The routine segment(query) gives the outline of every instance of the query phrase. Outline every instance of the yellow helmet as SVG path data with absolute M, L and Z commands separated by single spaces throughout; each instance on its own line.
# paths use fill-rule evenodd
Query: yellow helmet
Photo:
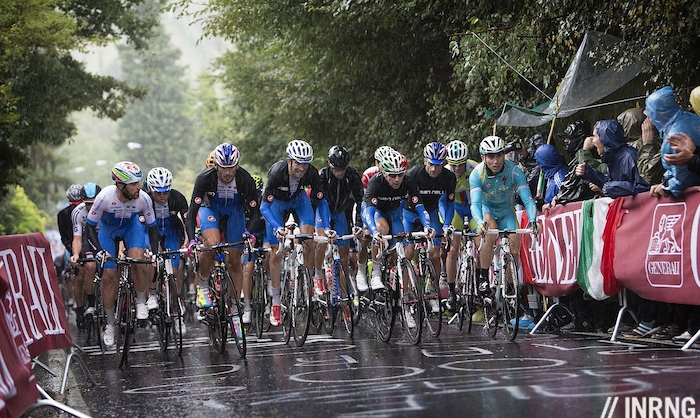
M 215 151 L 217 150 L 213 150 L 208 156 L 205 163 L 207 168 L 214 166 L 216 164 L 215 155 Z
M 691 91 L 690 96 L 690 102 L 692 106 L 692 107 L 696 114 L 700 115 L 700 86 L 698 86 Z

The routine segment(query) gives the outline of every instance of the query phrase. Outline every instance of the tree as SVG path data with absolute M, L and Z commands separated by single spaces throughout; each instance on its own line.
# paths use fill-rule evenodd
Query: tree
M 23 234 L 38 232 L 44 232 L 45 228 L 49 221 L 49 215 L 41 210 L 29 199 L 20 185 L 9 189 L 7 198 L 0 201 L 0 235 Z
M 118 137 L 114 144 L 118 154 L 123 155 L 125 160 L 133 160 L 145 170 L 158 166 L 165 166 L 174 171 L 178 171 L 186 167 L 192 155 L 201 147 L 192 129 L 187 82 L 183 78 L 186 69 L 176 64 L 181 52 L 172 45 L 162 26 L 158 25 L 154 30 L 154 36 L 148 44 L 148 50 L 140 51 L 127 45 L 118 47 L 125 81 L 131 85 L 141 85 L 148 89 L 148 95 L 128 106 L 117 130 Z M 127 150 L 127 142 L 141 143 L 142 148 L 132 151 Z
M 52 147 L 60 145 L 74 134 L 75 126 L 66 118 L 74 111 L 89 108 L 101 117 L 116 119 L 122 116 L 124 106 L 133 99 L 142 96 L 144 92 L 112 78 L 96 76 L 86 72 L 83 66 L 71 57 L 70 51 L 92 43 L 103 43 L 124 37 L 141 46 L 149 35 L 153 20 L 140 18 L 135 10 L 144 0 L 63 0 L 6 0 L 0 3 L 0 198 L 7 192 L 6 186 L 21 182 L 23 177 L 32 175 L 33 167 L 44 165 L 45 161 L 37 158 L 44 156 L 51 160 L 45 149 L 35 150 L 29 159 L 30 148 L 37 144 L 46 144 Z M 46 191 L 29 187 L 26 192 L 37 201 L 44 201 Z M 53 189 L 65 189 L 66 184 Z

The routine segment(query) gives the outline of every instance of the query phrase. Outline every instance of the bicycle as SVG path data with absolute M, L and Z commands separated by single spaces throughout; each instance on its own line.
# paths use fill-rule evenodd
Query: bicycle
M 433 240 L 426 237 L 415 239 L 415 246 L 418 256 L 418 285 L 422 294 L 422 316 L 428 329 L 433 337 L 437 337 L 441 334 L 442 320 L 442 316 L 444 309 L 439 283 L 439 279 L 434 266 L 428 255 L 433 245 Z
M 284 340 L 285 344 L 289 342 L 293 330 L 295 345 L 300 348 L 305 343 L 309 330 L 312 308 L 311 303 L 313 287 L 309 270 L 304 264 L 304 241 L 314 238 L 310 234 L 295 234 L 291 233 L 284 237 L 284 243 L 279 246 L 278 253 L 284 252 L 281 269 L 281 282 L 282 286 L 281 305 L 281 316 Z M 291 223 L 285 226 L 288 232 L 293 232 L 298 225 Z
M 128 363 L 128 353 L 130 348 L 134 341 L 134 337 L 137 321 L 135 309 L 136 299 L 136 292 L 131 272 L 133 264 L 139 264 L 148 265 L 152 264 L 150 260 L 141 260 L 128 257 L 122 258 L 108 258 L 104 261 L 112 261 L 116 263 L 120 271 L 120 276 L 118 286 L 119 287 L 116 304 L 116 317 L 118 328 L 116 334 L 117 338 L 116 345 L 116 349 L 117 355 L 120 359 L 119 367 L 120 369 Z
M 368 310 L 374 314 L 377 334 L 381 341 L 388 342 L 392 333 L 400 302 L 402 312 L 403 322 L 410 341 L 414 344 L 419 344 L 421 336 L 423 317 L 423 295 L 412 265 L 405 256 L 403 240 L 425 238 L 425 233 L 421 232 L 407 233 L 403 232 L 396 235 L 383 235 L 382 238 L 387 244 L 389 240 L 396 239 L 396 243 L 384 250 L 384 245 L 379 245 L 380 270 L 385 289 L 371 292 Z M 408 277 L 408 288 L 403 286 L 404 277 Z M 396 260 L 392 264 L 391 259 L 395 254 Z M 413 323 L 409 323 L 409 316 Z
M 174 342 L 179 357 L 182 353 L 182 330 L 184 318 L 184 306 L 178 290 L 177 281 L 173 273 L 172 258 L 178 254 L 182 255 L 187 253 L 187 249 L 172 250 L 162 251 L 158 253 L 158 271 L 156 289 L 157 289 L 158 309 L 149 313 L 150 320 L 157 326 L 160 348 L 162 352 L 166 352 L 171 337 Z
M 257 338 L 261 337 L 263 332 L 268 330 L 270 326 L 269 319 L 269 312 L 268 307 L 270 302 L 267 289 L 269 280 L 269 275 L 264 267 L 264 263 L 267 252 L 271 251 L 270 248 L 254 246 L 253 236 L 249 234 L 245 234 L 243 238 L 245 243 L 245 252 L 252 258 L 254 265 L 252 279 L 251 305 L 252 311 L 252 321 L 251 323 L 254 327 Z
M 215 258 L 211 273 L 211 284 L 212 306 L 204 309 L 204 321 L 208 326 L 210 341 L 217 351 L 222 354 L 226 352 L 226 345 L 229 335 L 234 336 L 235 344 L 241 357 L 246 358 L 246 341 L 245 334 L 242 324 L 243 307 L 240 298 L 240 293 L 236 288 L 226 266 L 226 249 L 241 244 L 243 241 L 235 243 L 222 243 L 211 246 L 195 246 L 195 261 L 197 252 L 216 251 Z
M 490 269 L 490 274 L 492 281 L 492 287 L 495 287 L 495 294 L 483 298 L 483 306 L 487 333 L 491 338 L 495 338 L 500 321 L 503 327 L 505 338 L 512 341 L 516 338 L 518 332 L 520 312 L 518 266 L 513 255 L 510 251 L 510 241 L 508 237 L 512 234 L 531 234 L 531 229 L 517 229 L 513 230 L 489 229 L 486 234 L 498 236 Z
M 472 316 L 477 310 L 477 306 L 483 306 L 480 296 L 477 291 L 478 264 L 478 252 L 481 250 L 484 240 L 480 240 L 480 244 L 478 250 L 474 239 L 480 235 L 470 232 L 465 228 L 463 232 L 455 231 L 452 233 L 461 235 L 464 239 L 462 243 L 462 247 L 460 252 L 458 274 L 457 311 L 453 317 L 448 321 L 448 324 L 452 323 L 456 317 L 459 322 L 459 329 L 462 330 L 465 324 L 467 332 L 471 332 L 472 324 Z
M 341 315 L 341 321 L 349 338 L 352 338 L 354 331 L 354 320 L 355 300 L 354 293 L 350 279 L 346 274 L 341 262 L 337 241 L 344 240 L 353 239 L 355 235 L 349 234 L 330 239 L 323 237 L 316 237 L 316 241 L 327 243 L 323 265 L 324 272 L 326 273 L 326 278 L 323 282 L 322 297 L 319 297 L 317 301 L 324 320 L 324 326 L 328 334 L 332 336 L 339 311 Z
M 103 308 L 100 286 L 101 281 L 100 270 L 102 266 L 100 265 L 100 269 L 97 269 L 94 276 L 94 314 L 85 315 L 84 322 L 85 320 L 86 337 L 85 344 L 90 346 L 94 339 L 96 346 L 98 344 L 103 355 L 105 351 L 105 346 L 101 336 L 106 325 L 106 315 Z M 98 261 L 94 258 L 80 258 L 76 261 L 83 267 L 86 263 L 95 263 Z

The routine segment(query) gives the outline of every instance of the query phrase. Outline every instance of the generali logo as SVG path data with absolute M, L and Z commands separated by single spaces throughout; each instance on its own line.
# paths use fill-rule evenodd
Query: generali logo
M 686 214 L 686 205 L 682 202 L 677 203 L 663 204 L 657 205 L 654 212 L 645 265 L 646 276 L 649 283 L 652 287 L 681 287 L 683 283 L 683 225 Z

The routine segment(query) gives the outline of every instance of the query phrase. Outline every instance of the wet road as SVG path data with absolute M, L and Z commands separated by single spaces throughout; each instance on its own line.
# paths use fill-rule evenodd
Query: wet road
M 647 397 L 668 398 L 686 408 L 676 416 L 695 416 L 700 409 L 700 379 L 696 378 L 700 361 L 700 350 L 681 351 L 677 345 L 655 343 L 651 340 L 609 342 L 609 335 L 572 333 L 557 335 L 542 334 L 531 336 L 522 331 L 514 343 L 489 338 L 477 324 L 471 334 L 462 332 L 454 325 L 444 327 L 442 335 L 436 340 L 425 333 L 419 346 L 410 345 L 399 329 L 388 344 L 377 340 L 363 323 L 352 340 L 323 335 L 312 335 L 302 348 L 283 344 L 281 332 L 268 332 L 259 340 L 248 337 L 248 353 L 244 361 L 232 345 L 226 354 L 218 354 L 210 346 L 202 324 L 189 324 L 181 359 L 173 350 L 161 354 L 154 330 L 139 329 L 128 369 L 119 371 L 117 357 L 112 352 L 104 355 L 95 347 L 86 347 L 82 357 L 98 383 L 97 387 L 92 388 L 76 366 L 72 369 L 76 379 L 68 387 L 69 395 L 81 397 L 89 414 L 99 417 L 212 417 L 340 416 L 541 417 L 599 417 L 650 416 L 652 404 L 646 405 L 644 414 L 630 415 L 624 403 L 647 402 Z M 38 370 L 36 379 L 41 384 L 52 377 Z M 75 343 L 82 343 L 83 336 L 73 329 Z

